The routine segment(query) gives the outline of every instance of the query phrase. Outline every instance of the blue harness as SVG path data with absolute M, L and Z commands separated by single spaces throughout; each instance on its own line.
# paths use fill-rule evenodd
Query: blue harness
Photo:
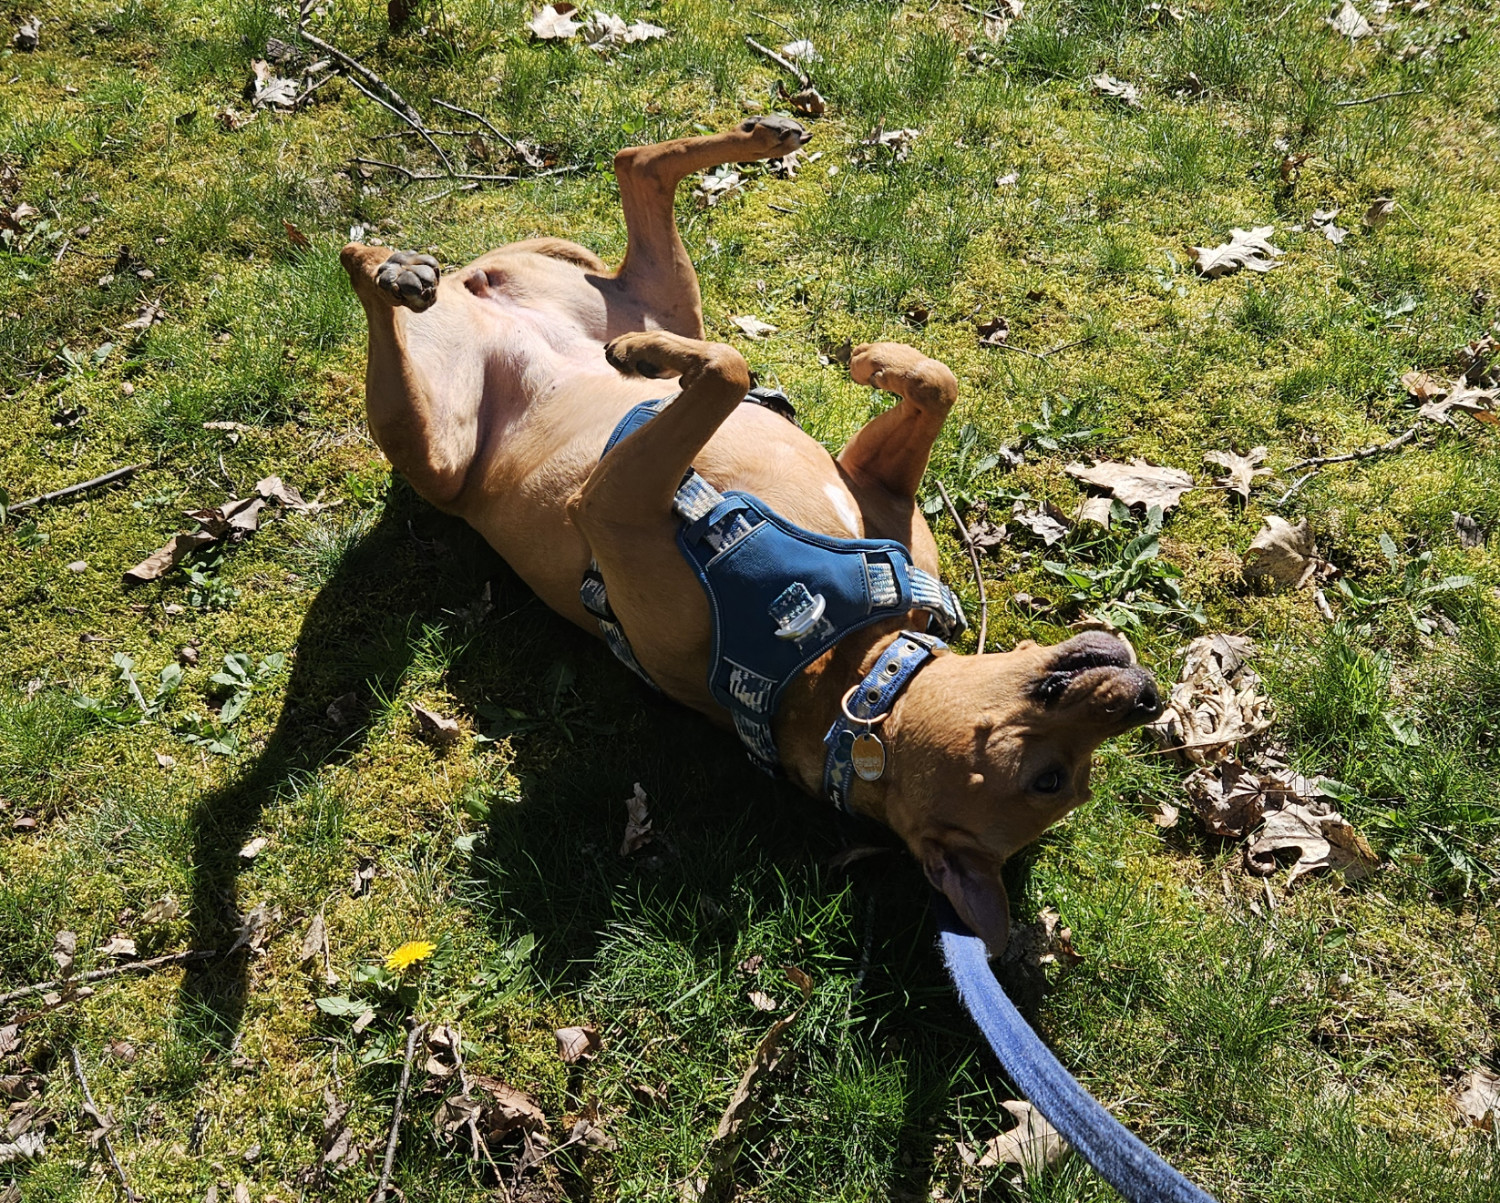
M 773 773 L 780 763 L 771 728 L 783 692 L 794 676 L 845 636 L 872 623 L 918 608 L 928 610 L 930 624 L 949 637 L 966 628 L 961 606 L 947 586 L 913 564 L 908 549 L 897 541 L 830 537 L 793 525 L 752 494 L 736 491 L 721 494 L 690 467 L 674 498 L 674 511 L 682 520 L 677 544 L 700 581 L 710 607 L 713 639 L 707 682 L 714 697 L 729 711 L 736 731 L 756 766 Z M 580 596 L 615 655 L 650 684 L 609 604 L 604 583 L 595 563 L 585 575 Z M 661 412 L 671 399 L 660 399 L 635 406 L 614 429 L 603 454 Z

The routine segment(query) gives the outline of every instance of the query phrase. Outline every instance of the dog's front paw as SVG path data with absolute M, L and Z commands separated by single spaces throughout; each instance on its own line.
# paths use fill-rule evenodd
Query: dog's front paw
M 738 129 L 751 136 L 760 157 L 771 159 L 784 157 L 808 142 L 812 135 L 798 122 L 790 118 L 772 115 L 752 117 L 741 123 Z
M 607 362 L 618 371 L 628 375 L 636 375 L 656 379 L 667 374 L 662 367 L 642 354 L 648 349 L 650 341 L 637 334 L 627 334 L 614 339 L 603 348 Z
M 417 312 L 425 311 L 436 302 L 439 277 L 439 265 L 436 259 L 428 255 L 410 251 L 395 251 L 376 271 L 374 283 L 396 303 Z

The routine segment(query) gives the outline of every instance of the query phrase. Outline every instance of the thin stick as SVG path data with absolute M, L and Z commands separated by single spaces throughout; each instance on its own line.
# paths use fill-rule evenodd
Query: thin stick
M 792 75 L 804 89 L 810 86 L 811 81 L 810 77 L 789 60 L 767 47 L 763 45 L 747 34 L 744 39 L 748 47 Z
M 420 124 L 420 116 L 406 100 L 379 76 L 350 55 L 310 33 L 306 28 L 305 16 L 298 32 L 303 39 L 337 60 L 349 70 L 357 74 L 373 87 L 384 93 L 400 110 L 404 119 Z
M 1095 340 L 1099 336 L 1097 334 L 1087 336 L 1081 339 L 1058 345 L 1040 354 L 1044 359 L 1062 351 L 1085 345 Z
M 967 531 L 949 494 L 941 480 L 937 480 L 936 484 L 945 506 L 957 529 L 959 538 L 968 553 L 979 595 L 981 611 L 980 626 L 977 639 L 977 655 L 983 655 L 987 635 L 988 601 L 977 552 L 972 540 Z
M 1281 508 L 1316 474 L 1316 470 L 1308 472 L 1294 482 L 1290 488 L 1275 502 L 1275 508 Z
M 515 151 L 517 150 L 515 142 L 506 135 L 502 133 L 489 121 L 482 115 L 474 111 L 434 98 L 433 103 L 440 107 L 478 121 L 498 139 Z
M 1001 349 L 1023 354 L 1046 363 L 1046 355 L 1004 342 L 984 342 L 980 345 L 985 348 Z
M 23 987 L 0 996 L 0 1006 L 28 997 L 54 990 L 73 983 L 98 981 L 132 973 L 146 972 L 169 965 L 210 959 L 218 955 L 216 950 L 191 950 L 156 957 L 146 960 L 90 971 L 72 978 L 65 982 L 57 980 L 46 981 Z
M 357 80 L 350 77 L 349 81 L 355 88 L 410 125 L 437 155 L 447 172 L 451 175 L 453 171 L 452 165 L 444 152 L 419 119 L 408 116 L 399 109 L 360 84 Z
M 410 1079 L 413 1059 L 417 1042 L 427 1029 L 428 1025 L 423 1023 L 414 1026 L 408 1035 L 402 1072 L 395 1101 L 382 1170 L 377 1188 L 373 1197 L 374 1203 L 382 1203 L 389 1190 L 399 1136 L 404 1100 Z
M 1319 468 L 1331 464 L 1357 461 L 1396 451 L 1414 439 L 1420 428 L 1420 424 L 1412 427 L 1400 435 L 1382 444 L 1369 446 L 1344 454 L 1333 456 L 1308 458 L 1290 465 L 1288 471 L 1299 471 L 1305 468 Z
M 1353 107 L 1376 103 L 1389 99 L 1406 96 L 1422 94 L 1425 89 L 1419 88 L 1386 92 L 1363 98 L 1348 100 L 1337 102 L 1334 107 L 1340 108 Z
M 111 484 L 129 477 L 148 466 L 142 463 L 116 469 L 95 478 L 58 490 L 21 501 L 9 507 L 11 512 L 59 501 L 91 489 Z
M 353 155 L 353 163 L 396 171 L 410 181 L 430 181 L 443 180 L 512 183 L 576 172 L 582 170 L 581 165 L 570 165 L 539 171 L 523 177 L 510 175 L 451 173 L 417 172 L 390 162 Z
M 465 137 L 465 138 L 478 136 L 482 131 L 473 130 L 427 129 L 427 133 L 436 136 Z M 368 136 L 373 141 L 389 140 L 411 136 L 415 131 L 408 129 L 402 129 L 381 134 Z
M 106 1127 L 101 1136 L 102 1142 L 128 1203 L 134 1203 L 139 1198 L 131 1188 L 122 1166 L 116 1154 Z M 93 1097 L 86 1077 L 78 1050 L 75 1046 L 70 1049 L 72 1066 L 89 1109 L 97 1121 L 103 1126 L 104 1122 Z

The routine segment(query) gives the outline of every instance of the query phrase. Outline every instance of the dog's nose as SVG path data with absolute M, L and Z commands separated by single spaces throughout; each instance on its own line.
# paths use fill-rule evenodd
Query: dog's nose
M 1136 711 L 1147 722 L 1152 721 L 1160 715 L 1163 709 L 1163 704 L 1160 692 L 1154 677 L 1148 674 L 1144 674 L 1135 704 Z

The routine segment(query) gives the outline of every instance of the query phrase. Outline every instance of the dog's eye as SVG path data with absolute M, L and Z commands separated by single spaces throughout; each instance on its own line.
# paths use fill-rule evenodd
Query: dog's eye
M 1063 785 L 1063 773 L 1058 770 L 1051 770 L 1039 777 L 1033 784 L 1032 788 L 1036 793 L 1050 794 L 1059 792 Z

